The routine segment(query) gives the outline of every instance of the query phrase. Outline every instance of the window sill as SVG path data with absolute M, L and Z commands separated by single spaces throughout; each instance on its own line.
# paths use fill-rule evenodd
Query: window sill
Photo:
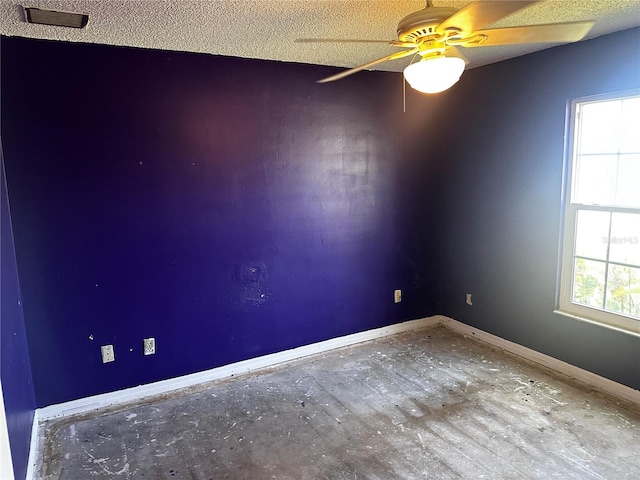
M 575 314 L 560 310 L 556 309 L 553 313 L 569 318 L 583 322 L 589 323 L 595 325 L 622 333 L 638 337 L 640 338 L 640 321 L 638 327 L 639 328 L 634 329 L 621 327 L 612 325 L 599 321 L 579 316 Z

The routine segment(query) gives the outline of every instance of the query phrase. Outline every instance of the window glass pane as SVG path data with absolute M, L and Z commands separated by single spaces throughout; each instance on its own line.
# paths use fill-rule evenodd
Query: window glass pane
M 621 113 L 621 100 L 588 103 L 582 106 L 580 120 L 581 125 L 578 149 L 578 153 L 617 153 L 619 141 L 619 128 Z
M 610 265 L 608 276 L 606 310 L 619 313 L 640 317 L 640 268 L 627 267 L 616 265 Z
M 610 261 L 630 264 L 640 266 L 640 214 L 624 213 L 613 213 L 611 229 L 610 250 L 609 257 Z
M 610 212 L 581 210 L 577 212 L 575 255 L 588 257 L 602 260 L 606 260 L 609 234 L 609 228 Z
M 615 203 L 617 160 L 617 155 L 581 155 L 578 158 L 573 201 L 576 203 L 606 205 L 611 205 Z
M 574 275 L 573 282 L 572 301 L 576 303 L 599 308 L 603 308 L 604 300 L 605 263 L 603 262 L 574 258 Z
M 573 249 L 566 251 L 561 274 L 560 307 L 580 316 L 587 306 L 592 309 L 591 317 L 612 325 L 628 328 L 640 320 L 640 96 L 629 97 L 591 99 L 576 104 L 573 135 L 570 195 L 566 210 L 567 232 L 573 235 Z
M 616 205 L 623 206 L 640 208 L 640 154 L 626 154 L 620 156 L 618 169 L 618 182 L 616 200 Z M 640 139 L 640 130 L 636 135 Z
M 627 153 L 640 153 L 640 97 L 623 100 L 622 138 L 620 151 Z

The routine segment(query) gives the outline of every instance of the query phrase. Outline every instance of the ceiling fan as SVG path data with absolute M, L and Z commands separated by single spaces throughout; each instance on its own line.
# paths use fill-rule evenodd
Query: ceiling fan
M 338 80 L 383 62 L 407 57 L 412 55 L 421 57 L 419 62 L 411 63 L 404 71 L 404 77 L 413 89 L 426 93 L 436 93 L 446 90 L 458 81 L 463 72 L 467 62 L 457 47 L 470 48 L 526 43 L 566 43 L 578 41 L 588 33 L 595 22 L 589 21 L 490 29 L 482 28 L 538 1 L 474 1 L 460 9 L 444 7 L 433 7 L 431 1 L 427 1 L 425 8 L 410 14 L 401 19 L 397 27 L 398 40 L 386 41 L 371 40 L 299 39 L 303 42 L 347 42 L 386 43 L 403 50 L 356 67 L 341 72 L 318 81 L 324 83 Z

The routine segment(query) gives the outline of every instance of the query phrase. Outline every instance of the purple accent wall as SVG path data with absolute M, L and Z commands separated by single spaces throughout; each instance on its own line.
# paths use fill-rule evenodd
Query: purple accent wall
M 35 399 L 24 324 L 20 292 L 5 180 L 4 163 L 0 167 L 0 288 L 1 292 L 0 315 L 0 366 L 5 412 L 12 456 L 14 475 L 16 479 L 24 479 L 26 475 L 30 445 L 32 424 L 35 407 Z M 0 145 L 0 160 L 2 157 L 2 149 Z
M 436 237 L 430 230 L 435 209 L 427 172 L 438 159 L 427 154 L 432 135 L 417 135 L 421 122 L 438 114 L 440 100 L 404 116 L 400 74 L 365 73 L 331 85 L 314 83 L 335 69 L 192 54 L 8 38 L 3 38 L 2 135 L 37 404 L 43 406 L 186 374 L 306 344 L 436 313 L 435 260 L 425 254 Z M 116 363 L 101 364 L 100 345 L 114 344 Z M 156 337 L 157 355 L 142 356 L 142 338 Z M 403 303 L 393 304 L 393 290 L 403 289 Z
M 189 54 L 2 37 L 2 130 L 8 187 L 37 405 L 42 406 L 176 376 L 379 326 L 441 313 L 635 388 L 640 388 L 640 344 L 638 338 L 554 315 L 565 112 L 567 99 L 639 86 L 638 28 L 465 72 L 461 81 L 446 93 L 429 98 L 408 92 L 408 113 L 402 114 L 401 75 L 367 71 L 335 83 L 319 85 L 314 81 L 336 71 L 330 68 Z M 99 346 L 115 344 L 116 363 L 102 365 Z M 157 338 L 157 355 L 142 356 L 142 337 Z M 393 289 L 403 289 L 403 303 L 393 305 Z M 474 293 L 474 307 L 464 305 L 465 292 Z

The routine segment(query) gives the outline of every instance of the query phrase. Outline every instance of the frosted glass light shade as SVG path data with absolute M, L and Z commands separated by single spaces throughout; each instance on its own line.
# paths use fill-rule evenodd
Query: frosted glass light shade
M 465 67 L 465 61 L 456 57 L 438 57 L 436 58 L 428 59 L 412 64 L 405 68 L 404 73 L 405 78 L 412 88 L 424 93 L 436 93 L 444 91 L 454 85 L 460 79 Z

